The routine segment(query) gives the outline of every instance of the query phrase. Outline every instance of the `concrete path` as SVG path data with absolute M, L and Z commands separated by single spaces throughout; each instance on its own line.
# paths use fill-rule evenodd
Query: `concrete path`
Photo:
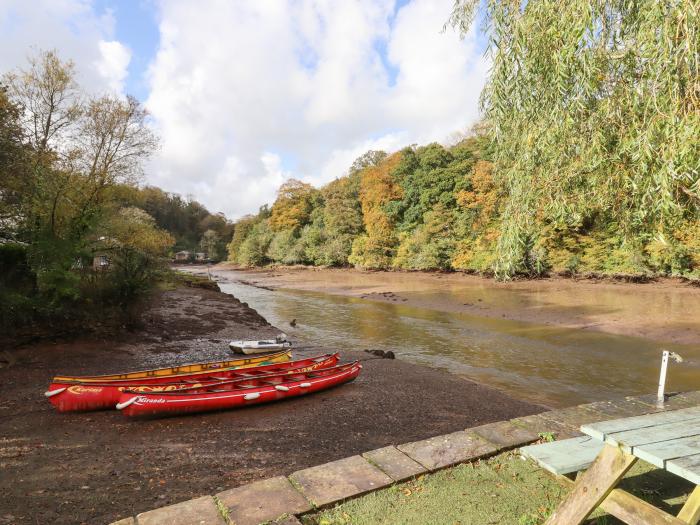
M 292 473 L 289 477 L 280 476 L 237 487 L 211 496 L 205 496 L 147 512 L 115 522 L 110 525 L 258 525 L 265 522 L 283 525 L 299 524 L 296 516 L 335 504 L 416 476 L 455 465 L 495 455 L 503 451 L 531 443 L 550 433 L 558 439 L 580 436 L 579 427 L 587 423 L 700 405 L 700 390 L 670 396 L 661 407 L 657 406 L 655 395 L 649 395 L 597 402 L 489 424 L 406 444 L 382 448 Z

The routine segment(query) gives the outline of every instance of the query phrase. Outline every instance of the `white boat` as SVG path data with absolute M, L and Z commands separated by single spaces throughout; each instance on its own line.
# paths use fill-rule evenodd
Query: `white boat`
M 292 343 L 286 340 L 286 336 L 282 335 L 275 338 L 276 339 L 258 340 L 248 340 L 230 341 L 229 346 L 235 353 L 248 354 L 253 354 L 277 351 L 290 348 L 292 347 Z

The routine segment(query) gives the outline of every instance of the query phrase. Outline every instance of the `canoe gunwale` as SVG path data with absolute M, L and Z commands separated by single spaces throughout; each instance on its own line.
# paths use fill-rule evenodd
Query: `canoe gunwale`
M 278 362 L 285 362 L 291 360 L 291 349 L 264 355 L 257 355 L 249 357 L 230 360 L 194 363 L 190 363 L 176 366 L 114 374 L 86 376 L 55 376 L 51 381 L 57 383 L 73 381 L 84 383 L 109 382 L 127 381 L 131 380 L 186 376 L 196 374 L 223 371 L 240 368 L 246 368 L 258 366 L 265 361 Z M 187 367 L 207 367 L 198 370 L 190 371 L 179 371 Z M 157 374 L 167 370 L 178 370 L 178 372 Z
M 281 375 L 297 369 L 309 367 L 315 364 L 330 360 L 339 358 L 339 352 L 331 353 L 298 360 L 287 361 L 254 367 L 236 367 L 217 369 L 215 373 L 250 369 L 253 370 L 259 369 L 260 366 L 287 365 L 288 368 L 268 374 L 264 374 L 242 378 L 204 379 L 201 381 L 212 385 L 241 380 L 248 380 L 271 375 Z M 128 391 L 128 387 L 153 386 L 173 386 L 187 384 L 180 381 L 149 383 L 145 384 L 139 382 L 139 379 L 127 379 L 125 380 L 106 381 L 101 383 L 93 382 L 85 382 L 81 380 L 61 381 L 52 381 L 51 384 L 82 385 L 88 385 L 91 387 L 124 387 L 124 392 Z M 177 376 L 160 376 L 164 379 L 171 377 L 176 377 L 198 375 L 205 375 L 211 371 L 205 371 L 186 374 L 181 374 Z M 192 384 L 189 388 L 201 388 L 203 385 Z M 152 380 L 157 378 L 151 377 L 141 379 Z M 295 366 L 294 363 L 306 363 Z
M 131 391 L 127 388 L 123 390 L 123 395 L 130 395 L 146 397 L 151 396 L 157 397 L 162 396 L 193 395 L 207 395 L 207 392 L 195 393 L 195 391 L 218 387 L 239 382 L 264 379 L 272 377 L 283 377 L 285 373 L 272 373 L 246 378 L 242 378 L 212 383 L 204 386 L 194 386 L 178 390 L 162 392 L 143 393 Z M 351 362 L 316 370 L 311 370 L 304 372 L 298 372 L 300 374 L 323 373 L 322 377 L 308 378 L 291 381 L 286 381 L 289 383 L 297 383 L 301 382 L 299 386 L 305 388 L 306 381 L 316 379 L 324 379 L 327 377 L 332 377 L 336 374 L 341 374 L 356 367 L 360 369 L 363 368 L 359 361 Z M 231 394 L 245 392 L 245 389 L 232 389 L 224 392 Z M 251 388 L 273 388 L 278 385 L 268 385 L 264 387 L 259 386 Z M 280 385 L 285 386 L 284 381 Z

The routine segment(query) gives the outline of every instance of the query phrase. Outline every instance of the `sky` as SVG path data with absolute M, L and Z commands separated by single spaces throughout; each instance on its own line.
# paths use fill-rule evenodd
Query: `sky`
M 39 50 L 56 49 L 62 58 L 75 61 L 81 85 L 91 93 L 131 94 L 139 99 L 150 112 L 150 124 L 160 138 L 160 148 L 144 167 L 144 182 L 199 200 L 213 212 L 222 212 L 234 220 L 274 201 L 277 188 L 291 177 L 319 186 L 345 174 L 354 159 L 371 148 L 392 152 L 410 144 L 449 143 L 468 130 L 479 117 L 478 99 L 489 68 L 481 39 L 474 33 L 461 40 L 453 30 L 442 31 L 454 0 L 0 0 L 0 73 L 26 66 L 27 58 Z

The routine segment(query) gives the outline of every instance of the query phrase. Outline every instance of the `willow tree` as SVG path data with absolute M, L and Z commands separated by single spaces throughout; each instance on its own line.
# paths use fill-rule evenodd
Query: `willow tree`
M 557 0 L 456 0 L 449 24 L 465 34 L 475 19 L 482 19 L 492 66 L 482 97 L 483 111 L 493 130 L 495 173 L 508 192 L 495 270 L 504 279 L 527 269 L 543 223 L 574 227 L 595 216 L 615 224 L 623 242 L 644 239 L 671 246 L 691 227 L 697 225 L 700 196 L 700 2 L 696 0 L 570 0 L 564 4 Z

